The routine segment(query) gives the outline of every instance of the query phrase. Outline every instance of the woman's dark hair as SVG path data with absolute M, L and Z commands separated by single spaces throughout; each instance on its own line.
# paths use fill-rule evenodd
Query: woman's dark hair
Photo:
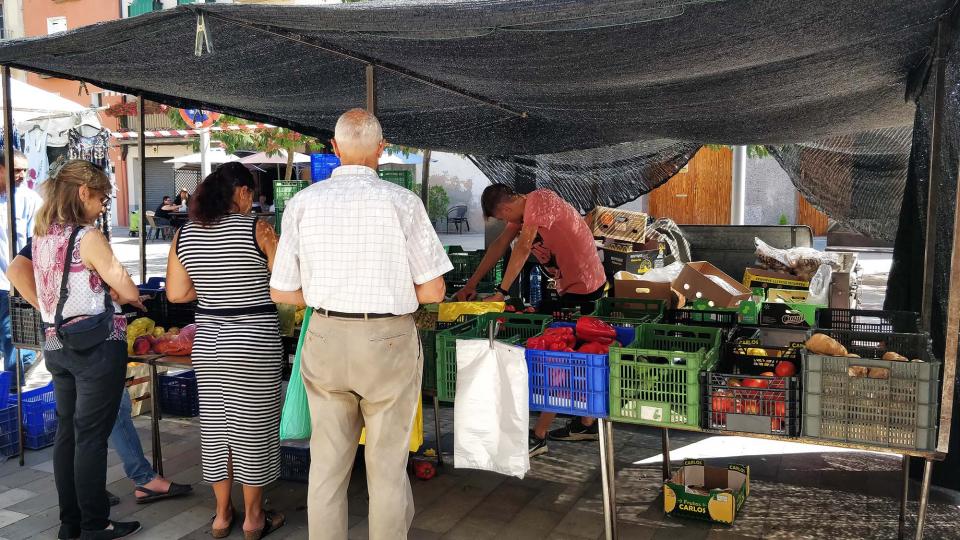
M 191 220 L 205 226 L 215 223 L 233 210 L 234 192 L 237 187 L 246 187 L 253 191 L 255 185 L 252 174 L 243 164 L 231 162 L 220 166 L 204 179 L 193 195 L 189 210 Z
M 497 207 L 504 202 L 508 202 L 518 195 L 510 186 L 502 184 L 494 184 L 485 188 L 481 196 L 481 205 L 484 217 L 488 218 L 492 217 Z

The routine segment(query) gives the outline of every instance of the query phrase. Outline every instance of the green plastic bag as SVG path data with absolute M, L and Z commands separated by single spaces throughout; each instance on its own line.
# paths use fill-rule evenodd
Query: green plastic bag
M 311 418 L 307 396 L 301 375 L 301 356 L 304 341 L 313 309 L 308 307 L 305 312 L 290 378 L 282 411 L 280 426 L 280 440 L 288 440 L 309 439 L 311 435 Z

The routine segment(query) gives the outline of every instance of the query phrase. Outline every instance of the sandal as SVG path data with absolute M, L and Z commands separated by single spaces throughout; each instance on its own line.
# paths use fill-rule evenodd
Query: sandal
M 136 504 L 148 504 L 163 499 L 182 496 L 192 492 L 192 486 L 174 483 L 170 483 L 168 490 L 164 493 L 157 492 L 141 486 L 136 488 L 136 490 L 145 493 L 146 497 L 136 497 Z
M 285 517 L 283 514 L 269 510 L 264 510 L 264 524 L 263 528 L 252 531 L 243 530 L 245 540 L 259 540 L 281 527 L 285 524 Z
M 221 539 L 229 537 L 232 531 L 236 516 L 236 510 L 231 506 L 231 517 L 227 527 L 223 528 L 211 528 L 211 536 L 216 539 Z M 212 521 L 216 519 L 216 515 L 213 515 Z

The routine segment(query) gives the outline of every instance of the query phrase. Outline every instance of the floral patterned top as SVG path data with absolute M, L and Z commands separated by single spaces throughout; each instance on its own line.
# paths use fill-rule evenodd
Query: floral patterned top
M 32 256 L 39 304 L 43 321 L 49 325 L 45 332 L 44 350 L 59 350 L 63 348 L 57 337 L 53 327 L 60 294 L 60 289 L 63 272 L 62 266 L 73 227 L 56 224 L 50 227 L 47 235 L 33 237 Z M 73 317 L 98 315 L 104 311 L 104 283 L 97 272 L 86 267 L 80 258 L 80 245 L 82 238 L 94 227 L 84 227 L 78 234 L 69 263 L 68 296 L 63 312 L 64 320 Z M 126 321 L 121 313 L 119 305 L 114 303 L 115 316 L 114 321 L 114 331 L 109 340 L 126 341 Z

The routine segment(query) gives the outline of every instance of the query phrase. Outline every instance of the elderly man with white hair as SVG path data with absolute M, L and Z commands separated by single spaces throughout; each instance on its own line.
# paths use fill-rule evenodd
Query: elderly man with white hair
M 369 500 L 369 537 L 373 540 L 406 538 L 414 513 L 412 493 L 406 471 L 408 447 L 420 393 L 423 354 L 412 314 L 421 304 L 441 302 L 446 291 L 442 275 L 453 268 L 420 200 L 413 192 L 380 179 L 375 170 L 385 145 L 379 121 L 366 110 L 354 109 L 343 114 L 336 124 L 333 148 L 342 163 L 329 178 L 304 189 L 287 203 L 271 281 L 272 298 L 278 302 L 314 307 L 301 355 L 301 373 L 308 397 L 312 421 L 311 456 L 308 497 L 310 539 L 344 540 L 348 531 L 347 488 L 362 427 L 367 429 L 365 454 Z

